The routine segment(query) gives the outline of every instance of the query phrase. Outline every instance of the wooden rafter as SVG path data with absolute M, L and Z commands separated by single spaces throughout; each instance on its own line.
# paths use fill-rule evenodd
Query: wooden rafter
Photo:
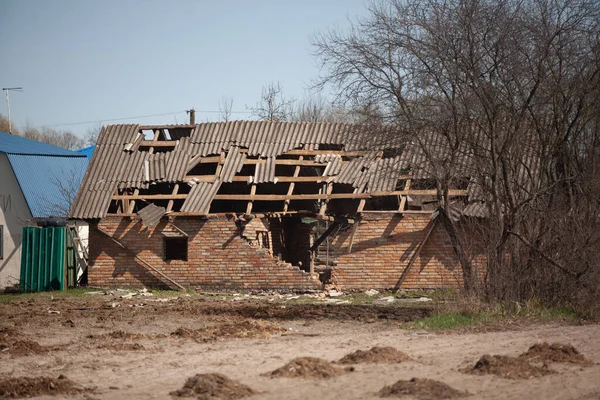
M 295 180 L 299 178 L 299 175 L 301 168 L 298 164 L 295 168 L 293 175 L 290 179 L 295 179 L 289 181 L 290 183 L 287 194 L 288 197 L 292 196 L 295 187 L 295 183 L 298 182 L 303 182 L 300 180 Z M 286 212 L 288 211 L 289 203 L 290 205 L 290 201 L 291 200 L 287 199 L 284 202 L 284 206 L 283 211 Z M 280 182 L 287 182 L 282 178 L 288 178 L 286 177 L 281 177 L 277 180 Z M 302 154 L 299 158 L 299 160 L 303 160 Z M 310 178 L 316 178 L 314 177 L 307 177 Z
M 343 199 L 368 199 L 374 197 L 380 197 L 402 195 L 437 195 L 437 190 L 405 190 L 401 191 L 360 193 L 302 194 L 293 195 L 261 194 L 217 194 L 213 199 L 218 200 L 268 201 L 301 200 L 320 200 Z M 186 199 L 187 194 L 143 194 L 141 195 L 114 195 L 112 200 L 135 200 L 139 199 L 150 200 Z M 449 196 L 467 196 L 467 190 L 449 190 Z

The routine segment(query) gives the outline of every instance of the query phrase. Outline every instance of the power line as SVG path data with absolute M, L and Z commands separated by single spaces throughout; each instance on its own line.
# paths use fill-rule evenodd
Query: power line
M 184 111 L 178 111 L 167 113 L 156 114 L 139 116 L 128 117 L 118 118 L 106 119 L 90 121 L 75 122 L 71 123 L 66 123 L 47 125 L 45 126 L 51 127 L 64 126 L 68 126 L 88 124 L 95 123 L 110 122 L 114 121 L 127 120 L 145 118 L 161 116 L 173 115 L 178 114 L 185 113 L 185 109 Z
M 181 114 L 187 112 L 185 110 L 181 111 L 166 113 L 139 116 L 106 119 L 99 120 L 68 123 L 62 123 L 58 124 L 44 125 L 48 127 L 69 126 L 82 125 L 87 124 L 108 122 L 137 119 L 153 117 L 174 115 Z M 196 113 L 221 113 L 221 111 L 217 110 L 196 110 Z M 236 114 L 251 114 L 251 111 L 232 111 L 229 113 Z

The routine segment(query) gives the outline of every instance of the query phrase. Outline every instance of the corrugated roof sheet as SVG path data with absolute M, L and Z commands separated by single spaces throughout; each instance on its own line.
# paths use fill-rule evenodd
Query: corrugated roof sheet
M 144 225 L 149 226 L 155 226 L 159 223 L 161 218 L 166 214 L 166 210 L 164 207 L 160 207 L 153 204 L 149 204 L 138 212 L 138 214 L 141 218 Z
M 53 216 L 61 216 L 66 217 L 69 213 L 69 209 L 75 197 L 88 164 L 88 158 L 80 155 L 79 157 L 50 155 L 33 155 L 8 153 L 7 156 L 31 213 L 34 218 L 41 218 Z
M 220 187 L 222 182 L 222 181 L 218 179 L 213 183 L 201 182 L 193 186 L 183 204 L 181 211 L 186 212 L 192 212 L 204 215 L 209 213 L 211 203 Z
M 154 154 L 137 150 L 143 138 L 139 125 L 113 125 L 104 127 L 74 206 L 72 216 L 78 218 L 99 218 L 106 215 L 112 194 L 117 187 L 147 189 L 151 183 L 168 182 L 183 182 L 186 174 L 202 157 L 226 154 L 225 161 L 215 182 L 201 182 L 192 187 L 181 211 L 204 214 L 208 212 L 212 200 L 223 182 L 232 182 L 234 176 L 240 172 L 247 157 L 257 157 L 267 162 L 256 164 L 253 182 L 258 183 L 274 182 L 276 158 L 282 154 L 294 149 L 338 148 L 347 151 L 363 150 L 366 156 L 342 157 L 338 154 L 322 154 L 315 157 L 316 163 L 327 164 L 319 173 L 328 177 L 327 181 L 352 185 L 356 192 L 383 192 L 395 190 L 398 177 L 403 170 L 412 169 L 413 179 L 429 178 L 439 165 L 430 166 L 430 161 L 443 164 L 451 153 L 455 158 L 453 168 L 465 172 L 471 161 L 471 155 L 467 152 L 460 154 L 449 152 L 443 138 L 433 135 L 425 135 L 417 142 L 407 146 L 401 156 L 381 159 L 381 151 L 391 148 L 402 148 L 401 135 L 376 132 L 365 126 L 331 123 L 284 122 L 264 121 L 229 121 L 231 122 L 204 123 L 193 126 L 170 126 L 166 128 L 171 138 L 178 141 L 172 150 Z
M 240 172 L 243 166 L 246 159 L 246 154 L 241 152 L 239 147 L 235 146 L 231 146 L 228 152 L 223 165 L 220 176 L 223 182 L 232 182 L 233 177 Z
M 83 157 L 86 155 L 80 153 L 68 150 L 55 146 L 29 139 L 3 132 L 0 132 L 0 153 L 27 155 L 59 156 L 64 157 Z
M 256 164 L 254 179 L 254 183 L 260 184 L 261 183 L 270 183 L 274 182 L 275 176 L 275 157 L 268 157 L 265 163 Z

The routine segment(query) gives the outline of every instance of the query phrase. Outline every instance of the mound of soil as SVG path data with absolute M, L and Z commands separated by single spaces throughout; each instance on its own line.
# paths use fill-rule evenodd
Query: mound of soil
M 425 400 L 448 399 L 463 397 L 467 395 L 467 393 L 459 391 L 451 387 L 444 383 L 429 379 L 424 379 L 414 378 L 408 381 L 404 380 L 400 380 L 390 386 L 385 386 L 379 393 L 379 397 L 397 397 L 412 396 L 418 399 Z
M 61 374 L 57 379 L 44 377 L 35 378 L 25 377 L 0 379 L 0 398 L 16 398 L 31 397 L 45 395 L 57 396 L 58 395 L 71 395 L 81 393 L 87 390 L 79 386 Z
M 0 344 L 0 349 L 9 353 L 14 357 L 20 357 L 32 355 L 43 354 L 56 349 L 53 347 L 49 347 L 43 346 L 34 341 L 24 340 L 17 340 L 17 341 Z
M 308 379 L 326 379 L 341 375 L 354 369 L 350 368 L 342 369 L 334 366 L 326 360 L 312 357 L 301 357 L 293 360 L 287 364 L 269 373 L 263 374 L 263 376 L 276 377 L 283 377 L 294 378 L 296 377 Z
M 461 370 L 462 372 L 479 375 L 493 374 L 506 379 L 526 379 L 540 377 L 554 372 L 545 365 L 539 367 L 531 364 L 523 358 L 516 358 L 507 356 L 495 355 L 483 355 L 477 363 L 472 367 L 468 367 Z
M 343 364 L 373 363 L 385 363 L 392 364 L 410 360 L 409 356 L 393 347 L 374 347 L 367 351 L 359 350 L 346 355 L 337 362 Z
M 519 357 L 530 362 L 548 362 L 569 363 L 587 366 L 593 365 L 593 362 L 587 359 L 581 354 L 570 344 L 561 344 L 557 343 L 551 344 L 545 342 L 540 344 L 536 344 L 530 347 L 528 351 L 520 355 Z
M 222 339 L 239 338 L 269 338 L 274 334 L 279 334 L 287 332 L 286 329 L 260 321 L 255 321 L 248 320 L 237 323 L 231 323 L 218 325 L 196 330 L 180 327 L 170 335 L 180 337 L 193 339 L 197 341 L 206 342 Z
M 242 398 L 258 393 L 251 388 L 237 381 L 231 379 L 222 374 L 214 373 L 208 374 L 198 374 L 188 379 L 182 389 L 170 393 L 171 395 L 179 397 L 196 397 L 197 399 L 206 400 L 218 398 L 218 399 L 231 400 Z

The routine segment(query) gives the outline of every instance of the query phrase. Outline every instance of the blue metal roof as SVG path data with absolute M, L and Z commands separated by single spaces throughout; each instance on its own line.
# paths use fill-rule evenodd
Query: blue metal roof
M 91 159 L 92 156 L 96 146 L 94 145 L 92 146 L 86 147 L 76 151 L 78 153 L 80 153 L 86 155 L 88 159 Z
M 59 156 L 68 157 L 82 157 L 82 154 L 44 143 L 3 132 L 0 132 L 0 153 L 14 154 L 31 155 Z
M 77 157 L 49 155 L 31 155 L 8 153 L 7 156 L 11 165 L 16 178 L 20 186 L 33 218 L 41 218 L 53 216 L 67 216 L 71 205 L 75 198 L 89 161 L 87 157 L 81 156 Z

